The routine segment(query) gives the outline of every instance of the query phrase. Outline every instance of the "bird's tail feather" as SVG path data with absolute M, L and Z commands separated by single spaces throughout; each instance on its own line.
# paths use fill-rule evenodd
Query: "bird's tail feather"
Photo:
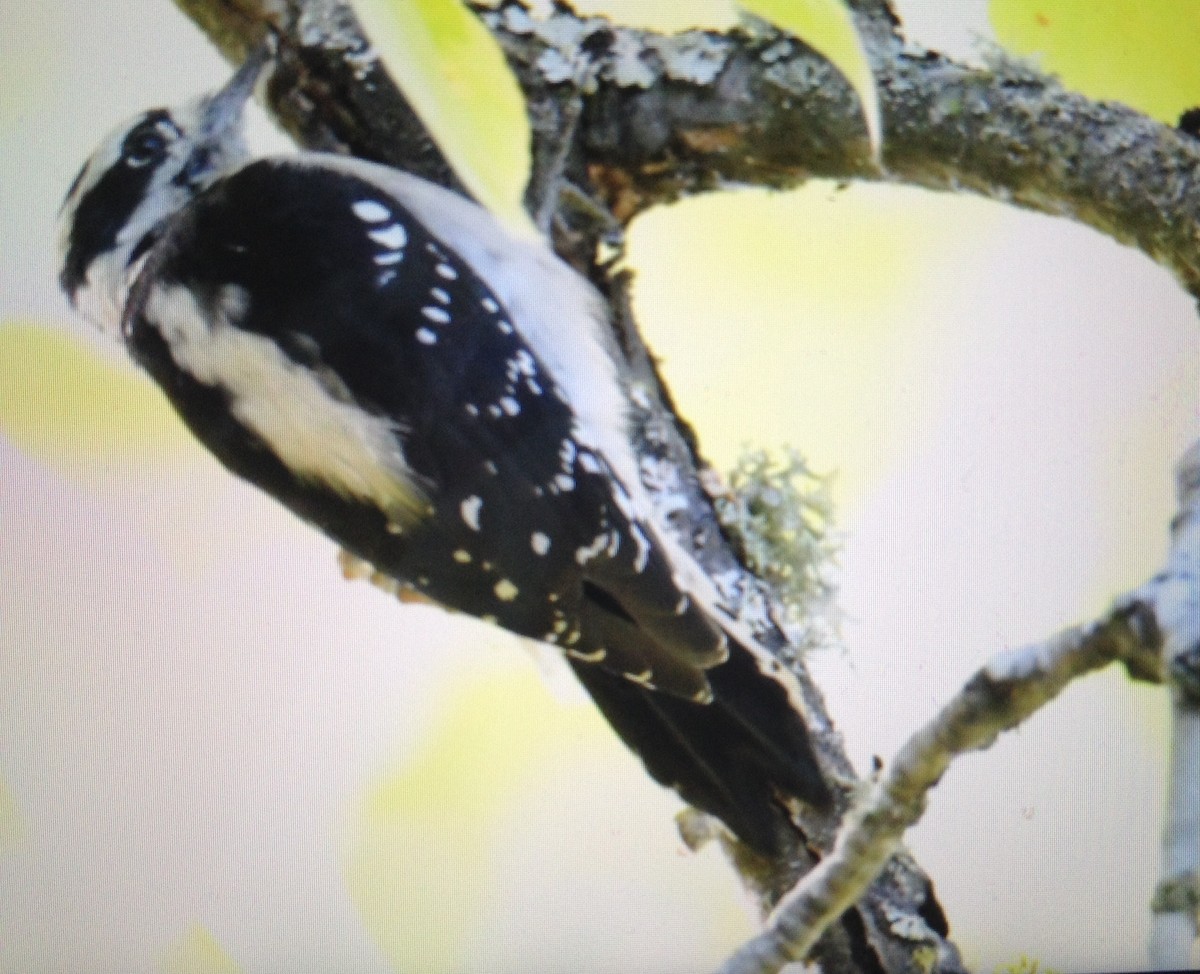
M 713 693 L 712 703 L 700 703 L 648 689 L 599 667 L 572 660 L 577 676 L 626 745 L 637 753 L 655 780 L 676 790 L 687 802 L 721 819 L 742 842 L 764 855 L 775 857 L 787 850 L 797 835 L 779 796 L 794 796 L 816 807 L 828 807 L 833 798 L 820 773 L 807 730 L 783 683 L 761 670 L 754 652 L 731 639 L 729 660 L 706 671 Z

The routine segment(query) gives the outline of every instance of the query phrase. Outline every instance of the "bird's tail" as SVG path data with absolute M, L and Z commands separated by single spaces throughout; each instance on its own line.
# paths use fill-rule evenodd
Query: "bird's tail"
M 768 675 L 759 664 L 760 655 L 730 637 L 729 659 L 705 672 L 713 692 L 711 703 L 700 703 L 644 687 L 598 667 L 572 661 L 577 676 L 626 745 L 640 756 L 651 776 L 674 790 L 688 803 L 721 819 L 743 843 L 767 857 L 777 857 L 793 845 L 797 834 L 780 796 L 794 796 L 813 806 L 827 809 L 833 798 L 821 774 L 806 727 L 780 676 Z

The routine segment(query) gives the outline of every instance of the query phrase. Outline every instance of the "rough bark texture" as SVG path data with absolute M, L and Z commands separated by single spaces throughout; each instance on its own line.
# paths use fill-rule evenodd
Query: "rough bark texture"
M 826 770 L 846 784 L 835 816 L 803 816 L 804 838 L 785 861 L 767 864 L 740 857 L 739 870 L 769 908 L 830 848 L 856 778 L 799 651 L 771 621 L 770 593 L 739 564 L 736 547 L 721 531 L 699 477 L 703 467 L 695 436 L 674 409 L 630 311 L 629 277 L 595 265 L 596 244 L 646 208 L 733 182 L 788 188 L 810 177 L 886 180 L 945 190 L 970 191 L 1033 209 L 1070 216 L 1147 252 L 1200 293 L 1200 143 L 1118 105 L 1093 103 L 1020 65 L 998 63 L 981 71 L 905 45 L 885 0 L 851 0 L 878 80 L 884 127 L 883 168 L 873 160 L 853 92 L 835 71 L 801 43 L 757 22 L 723 34 L 697 31 L 670 37 L 624 28 L 559 10 L 547 21 L 534 21 L 517 2 L 477 8 L 502 45 L 527 98 L 533 130 L 534 175 L 527 199 L 563 201 L 550 222 L 555 247 L 609 296 L 617 332 L 633 373 L 647 394 L 639 421 L 643 456 L 671 494 L 674 526 L 694 544 L 701 562 L 726 592 L 752 607 L 765 639 L 796 672 L 806 687 L 815 740 Z M 443 157 L 374 56 L 342 0 L 175 0 L 234 63 L 269 30 L 278 38 L 277 67 L 269 82 L 268 107 L 300 145 L 382 161 L 463 191 Z M 830 972 L 954 972 L 962 968 L 929 882 L 911 858 L 895 856 L 863 896 L 817 943 L 810 956 Z M 599 206 L 567 205 L 572 195 L 554 193 L 561 176 Z

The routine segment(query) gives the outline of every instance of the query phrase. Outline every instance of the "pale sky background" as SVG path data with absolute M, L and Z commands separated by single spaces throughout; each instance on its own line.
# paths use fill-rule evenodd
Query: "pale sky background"
M 365 585 L 342 582 L 331 545 L 228 475 L 165 420 L 148 448 L 86 433 L 107 420 L 71 381 L 44 393 L 74 432 L 63 437 L 0 425 L 0 974 L 327 971 L 691 971 L 709 968 L 753 928 L 733 878 L 715 851 L 686 855 L 670 821 L 678 801 L 649 781 L 589 708 L 564 688 L 545 689 L 514 639 L 434 610 L 399 606 Z M 646 216 L 630 234 L 640 310 L 678 401 L 717 466 L 731 467 L 742 444 L 798 446 L 818 469 L 838 471 L 845 647 L 812 660 L 856 764 L 887 757 L 991 654 L 1089 618 L 1156 570 L 1165 550 L 1174 460 L 1199 433 L 1200 340 L 1192 301 L 1152 262 L 1081 227 L 972 199 L 869 186 L 840 190 L 821 183 L 792 194 L 740 192 L 694 200 Z M 983 971 L 1026 954 L 1064 972 L 1140 967 L 1155 869 L 1165 758 L 1166 698 L 1110 672 L 1087 680 L 989 751 L 954 766 L 909 845 L 934 880 L 968 961 Z M 0 60 L 10 81 L 0 94 L 0 356 L 12 354 L 12 325 L 51 327 L 91 351 L 82 369 L 125 367 L 67 308 L 55 285 L 54 213 L 76 169 L 107 129 L 146 105 L 176 102 L 224 81 L 228 69 L 166 0 L 0 2 Z M 981 0 L 898 3 L 916 40 L 965 53 L 988 25 Z M 260 118 L 258 144 L 281 144 Z

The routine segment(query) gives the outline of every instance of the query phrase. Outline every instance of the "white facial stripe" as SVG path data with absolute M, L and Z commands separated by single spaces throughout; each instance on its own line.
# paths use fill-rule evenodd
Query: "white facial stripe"
M 127 294 L 134 278 L 121 261 L 101 258 L 92 262 L 88 269 L 86 279 L 75 295 L 75 307 L 82 316 L 115 338 L 120 338 L 120 326 Z
M 99 253 L 86 255 L 89 260 L 74 296 L 77 307 L 85 316 L 106 330 L 117 334 L 127 296 L 134 277 L 128 266 L 132 251 L 151 230 L 184 207 L 192 199 L 199 186 L 175 183 L 202 139 L 205 98 L 201 98 L 170 110 L 170 121 L 161 118 L 154 126 L 167 142 L 166 156 L 156 162 L 138 204 L 123 222 L 111 246 Z M 90 159 L 60 215 L 58 240 L 60 256 L 65 258 L 71 244 L 72 230 L 80 204 L 115 167 L 128 165 L 122 158 L 122 146 L 135 125 L 147 117 L 144 112 L 113 130 Z M 205 185 L 240 166 L 249 157 L 239 126 L 233 126 L 216 142 L 205 141 L 208 152 L 202 181 Z

